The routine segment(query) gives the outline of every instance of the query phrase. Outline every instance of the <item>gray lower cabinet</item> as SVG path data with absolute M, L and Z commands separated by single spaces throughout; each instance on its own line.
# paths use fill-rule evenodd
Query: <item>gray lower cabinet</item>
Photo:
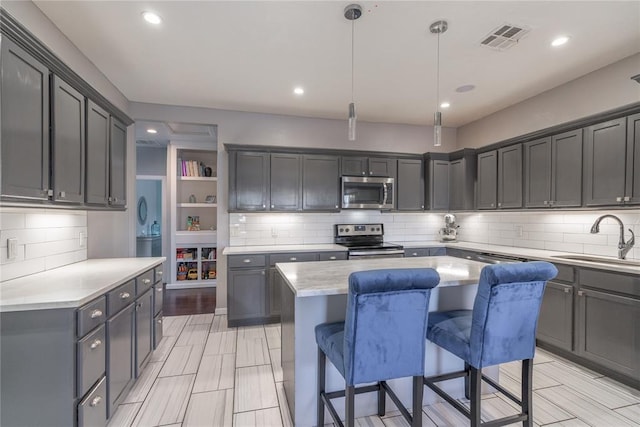
M 523 203 L 522 188 L 522 180 L 523 176 L 522 169 L 522 144 L 515 144 L 498 150 L 498 169 L 497 206 L 502 209 L 509 208 L 521 208 Z
M 126 206 L 126 126 L 121 122 L 113 117 L 110 117 L 109 172 L 109 206 L 117 208 L 122 208 Z
M 267 280 L 265 267 L 260 268 L 230 269 L 228 276 L 228 319 L 230 327 L 242 324 L 242 321 L 250 321 L 256 319 L 260 319 L 259 324 L 266 315 L 266 310 Z
M 270 157 L 270 211 L 298 211 L 302 209 L 302 156 L 298 154 L 276 153 L 272 153 Z
M 478 154 L 477 159 L 477 182 L 476 205 L 477 209 L 496 209 L 497 205 L 498 154 L 496 150 Z
M 397 169 L 397 185 L 395 186 L 397 190 L 397 210 L 402 211 L 419 211 L 424 209 L 424 199 L 425 195 L 424 188 L 424 180 L 423 161 L 420 159 L 399 159 Z
M 257 211 L 266 211 L 269 198 L 270 158 L 270 154 L 263 152 L 255 152 L 235 151 L 230 153 L 229 170 L 229 209 L 234 210 Z
M 51 137 L 51 153 L 53 194 L 52 198 L 54 202 L 80 204 L 84 202 L 85 152 L 85 99 L 83 95 L 57 76 L 52 76 L 51 80 L 52 90 L 52 100 L 53 107 Z
M 153 348 L 156 349 L 160 343 L 163 337 L 163 313 L 161 310 L 154 318 L 154 324 L 153 329 L 154 327 L 153 335 L 154 339 Z
M 135 306 L 135 368 L 135 377 L 138 378 L 147 362 L 152 349 L 152 332 L 153 290 L 149 289 L 136 299 Z
M 340 158 L 337 156 L 323 155 L 303 155 L 303 209 L 317 211 L 335 211 L 339 210 L 340 193 Z
M 108 404 L 108 416 L 110 417 L 114 412 L 118 404 L 124 396 L 124 392 L 132 382 L 134 378 L 134 369 L 133 365 L 134 351 L 133 347 L 134 339 L 134 304 L 129 304 L 128 306 L 109 319 L 106 324 L 108 345 L 107 354 L 107 386 L 109 399 Z
M 269 255 L 269 274 L 267 286 L 268 290 L 268 305 L 267 312 L 269 316 L 276 316 L 276 320 L 278 320 L 281 312 L 281 293 L 280 284 L 276 279 L 278 275 L 275 266 L 276 263 L 290 263 L 316 261 L 318 260 L 318 254 L 305 252 L 306 253 L 289 253 L 273 254 Z
M 438 256 L 442 256 L 446 255 L 446 248 L 443 247 L 439 248 L 438 247 L 434 248 L 410 248 L 412 247 L 406 248 L 405 246 L 404 251 L 404 257 L 419 257 Z
M 49 69 L 6 37 L 3 36 L 1 46 L 1 106 L 1 141 L 0 149 L 1 169 L 1 197 L 5 198 L 32 201 L 48 200 L 50 187 L 49 178 L 49 158 L 50 154 L 49 135 Z
M 77 425 L 90 427 L 101 426 L 105 426 L 107 421 L 107 410 L 106 399 L 107 389 L 106 378 L 102 376 L 102 378 L 85 398 L 78 404 Z
M 569 351 L 574 351 L 574 294 L 575 270 L 573 267 L 556 264 L 558 271 L 557 277 L 546 285 L 538 320 L 537 337 L 538 341 L 547 343 L 564 350 Z
M 585 168 L 584 172 L 585 196 L 585 206 L 591 206 L 624 204 L 626 179 L 627 153 L 627 118 L 621 118 L 585 128 Z
M 320 252 L 318 255 L 318 261 L 326 261 L 347 260 L 348 258 L 348 254 L 345 250 L 341 252 Z
M 87 101 L 86 126 L 86 172 L 85 201 L 87 205 L 107 206 L 109 194 L 109 114 L 103 109 L 90 100 Z

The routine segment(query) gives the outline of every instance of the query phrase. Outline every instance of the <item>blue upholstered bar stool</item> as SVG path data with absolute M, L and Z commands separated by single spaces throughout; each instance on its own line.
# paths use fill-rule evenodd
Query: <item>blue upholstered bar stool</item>
M 462 371 L 425 378 L 424 383 L 470 419 L 471 427 L 484 425 L 481 421 L 481 379 L 485 381 L 522 407 L 521 414 L 490 421 L 485 425 L 500 426 L 522 421 L 523 426 L 533 426 L 532 405 L 532 373 L 537 321 L 546 282 L 558 275 L 555 265 L 545 262 L 527 262 L 491 265 L 483 268 L 473 309 L 431 313 L 428 322 L 427 339 L 464 360 L 466 368 Z M 522 379 L 521 400 L 493 381 L 482 374 L 482 368 L 512 361 L 522 361 Z M 434 383 L 460 377 L 465 377 L 465 395 L 470 401 L 470 410 L 444 392 Z
M 440 278 L 435 269 L 420 269 L 391 269 L 356 272 L 350 275 L 345 322 L 329 323 L 316 326 L 315 333 L 318 346 L 318 405 L 317 426 L 323 426 L 325 404 L 338 427 L 343 425 L 329 399 L 345 396 L 345 417 L 347 426 L 354 426 L 354 394 L 378 391 L 378 415 L 385 415 L 385 393 L 388 393 L 403 415 L 412 426 L 421 426 L 426 324 L 431 289 L 439 283 Z M 412 417 L 384 380 L 413 376 L 413 415 Z M 326 356 L 345 379 L 346 389 L 334 392 L 325 392 L 325 378 Z M 355 388 L 356 384 L 377 382 L 378 384 Z

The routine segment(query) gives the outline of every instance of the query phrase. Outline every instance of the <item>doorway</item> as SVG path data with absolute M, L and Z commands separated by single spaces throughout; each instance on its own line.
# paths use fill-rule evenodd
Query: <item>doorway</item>
M 166 202 L 164 198 L 166 183 L 166 177 L 162 176 L 152 176 L 138 175 L 136 178 L 136 207 L 137 211 L 136 215 L 137 219 L 136 230 L 136 257 L 159 257 L 164 255 L 164 248 L 163 239 L 165 235 L 165 204 Z

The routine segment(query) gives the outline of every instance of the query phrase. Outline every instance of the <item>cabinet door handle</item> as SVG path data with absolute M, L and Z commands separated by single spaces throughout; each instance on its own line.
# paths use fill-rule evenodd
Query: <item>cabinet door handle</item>
M 498 203 L 498 207 L 501 207 L 502 205 L 502 203 Z
M 262 208 L 266 208 L 266 204 L 264 204 L 263 203 Z
M 424 205 L 421 205 L 421 209 L 424 209 Z
M 369 175 L 373 175 L 373 172 L 371 171 L 369 171 Z
M 91 407 L 95 407 L 101 403 L 102 402 L 102 398 L 101 396 L 97 396 L 91 400 L 90 405 Z
M 416 257 L 418 255 L 417 252 L 415 252 L 411 254 L 412 256 Z
M 330 256 L 329 259 L 332 260 L 336 260 L 336 256 Z
M 261 271 L 261 275 L 265 276 L 263 275 L 265 275 L 265 271 Z
M 244 259 L 243 262 L 246 263 L 251 263 L 251 259 Z
M 546 199 L 543 203 L 544 205 L 548 205 L 549 203 Z
M 275 208 L 275 205 L 272 204 L 271 207 L 272 209 Z
M 156 287 L 156 292 L 162 293 L 161 292 L 163 291 L 162 287 L 158 287 L 157 289 Z
M 616 197 L 616 201 L 618 202 L 622 202 L 623 200 L 623 198 L 621 197 Z
M 582 297 L 583 295 L 584 297 L 584 292 L 582 291 L 578 291 L 578 296 Z
M 157 322 L 158 324 L 162 324 L 162 319 L 158 319 Z
M 290 257 L 290 261 L 295 261 L 298 259 L 295 257 Z
M 629 202 L 631 198 L 629 197 L 631 196 L 625 196 L 624 199 L 625 202 Z
M 66 192 L 64 191 L 60 191 L 59 194 L 59 198 L 65 198 L 66 196 Z
M 568 294 L 571 293 L 571 289 L 569 288 L 565 288 L 564 291 L 564 293 Z
M 94 319 L 102 316 L 103 314 L 102 310 L 96 309 L 92 311 L 90 315 L 90 318 Z
M 53 194 L 54 194 L 52 189 L 43 189 L 43 194 L 47 196 L 53 196 Z
M 493 207 L 494 207 L 494 203 L 491 203 L 490 206 Z
M 364 171 L 362 171 L 362 175 L 365 175 L 367 173 Z
M 335 208 L 339 208 L 339 206 L 337 205 L 335 205 Z
M 146 285 L 151 283 L 151 280 L 149 279 L 144 279 L 142 280 L 143 284 L 145 284 Z
M 94 340 L 90 346 L 90 347 L 92 350 L 97 348 L 101 346 L 102 345 L 102 341 L 98 339 Z
M 121 299 L 127 299 L 131 296 L 130 293 L 126 292 L 121 292 L 123 293 L 119 293 L 121 294 L 119 295 Z

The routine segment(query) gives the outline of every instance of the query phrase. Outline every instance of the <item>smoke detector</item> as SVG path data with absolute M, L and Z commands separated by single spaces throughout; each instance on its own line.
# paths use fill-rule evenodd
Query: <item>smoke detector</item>
M 482 39 L 480 43 L 481 45 L 495 50 L 502 51 L 506 50 L 514 46 L 523 37 L 530 32 L 530 28 L 522 25 L 517 25 L 505 23 L 499 26 L 493 30 Z

